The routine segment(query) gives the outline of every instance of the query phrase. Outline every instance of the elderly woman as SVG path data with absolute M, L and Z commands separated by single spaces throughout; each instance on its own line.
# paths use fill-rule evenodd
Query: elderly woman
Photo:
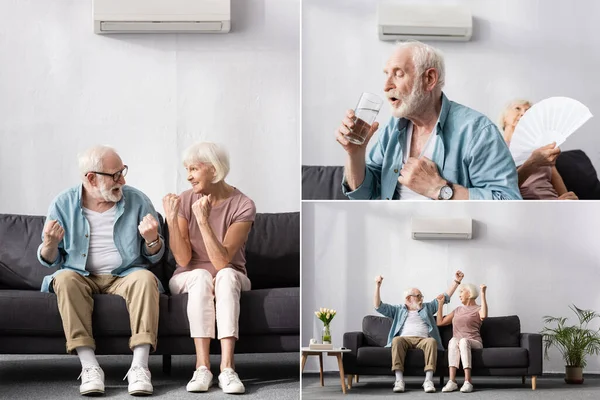
M 480 329 L 482 321 L 486 318 L 488 313 L 486 297 L 486 286 L 481 284 L 481 306 L 477 305 L 475 300 L 478 296 L 478 291 L 474 284 L 462 284 L 459 288 L 459 299 L 463 305 L 458 307 L 448 315 L 443 316 L 442 309 L 445 300 L 443 296 L 438 296 L 439 311 L 437 314 L 437 326 L 444 326 L 453 323 L 453 336 L 448 345 L 449 369 L 449 380 L 442 390 L 442 392 L 451 392 L 457 390 L 456 375 L 459 363 L 461 360 L 465 376 L 465 381 L 460 391 L 464 393 L 472 392 L 473 388 L 471 380 L 471 348 L 479 349 L 483 348 L 482 340 L 480 334 Z
M 561 151 L 556 145 L 556 143 L 551 143 L 535 150 L 527 160 L 517 168 L 519 185 L 520 192 L 524 200 L 548 200 L 552 199 L 567 200 L 578 200 L 577 196 L 572 192 L 568 192 L 566 187 L 555 165 L 556 160 Z M 499 126 L 503 134 L 505 141 L 509 146 L 517 124 L 526 111 L 532 106 L 532 103 L 526 100 L 515 100 L 508 105 L 501 115 L 499 122 Z
M 210 370 L 209 357 L 210 340 L 215 338 L 215 319 L 221 346 L 221 357 L 220 374 L 218 378 L 219 386 L 226 393 L 244 393 L 245 389 L 234 369 L 234 349 L 237 338 L 241 291 L 250 291 L 251 284 L 245 268 L 245 245 L 256 214 L 254 202 L 239 190 L 225 182 L 229 169 L 229 160 L 225 150 L 212 143 L 201 142 L 191 146 L 184 152 L 183 162 L 188 174 L 187 179 L 192 187 L 179 195 L 167 194 L 163 199 L 163 205 L 169 229 L 170 248 L 178 265 L 169 284 L 171 294 L 188 293 L 187 313 L 190 325 L 190 333 L 196 348 L 196 369 L 186 389 L 191 392 L 206 392 L 212 384 L 213 376 Z

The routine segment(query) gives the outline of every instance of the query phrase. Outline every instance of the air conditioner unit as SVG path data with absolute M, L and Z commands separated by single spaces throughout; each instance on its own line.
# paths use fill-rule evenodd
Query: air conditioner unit
M 98 34 L 125 33 L 226 33 L 230 31 L 231 23 L 230 0 L 94 0 L 93 5 L 94 31 Z
M 413 218 L 411 221 L 411 225 L 412 239 L 419 240 L 442 239 L 472 239 L 472 218 Z
M 391 40 L 452 41 L 469 41 L 472 35 L 472 15 L 470 10 L 466 7 L 458 5 L 443 5 L 399 4 L 395 2 L 383 1 L 378 4 L 378 20 L 379 40 Z

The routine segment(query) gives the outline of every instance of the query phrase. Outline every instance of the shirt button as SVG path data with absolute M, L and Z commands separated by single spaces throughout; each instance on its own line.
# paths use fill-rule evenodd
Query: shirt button
M 88 234 L 85 234 L 85 237 L 88 238 L 89 237 Z
M 386 200 L 391 200 L 388 198 L 390 197 L 386 198 Z
M 87 257 L 86 256 L 85 252 L 84 254 L 82 254 L 83 257 Z
M 394 173 L 398 173 L 398 169 L 394 169 Z

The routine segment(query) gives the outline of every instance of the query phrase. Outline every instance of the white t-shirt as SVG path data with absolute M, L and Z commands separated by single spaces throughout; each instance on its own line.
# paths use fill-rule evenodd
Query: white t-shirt
M 122 263 L 122 259 L 114 243 L 113 233 L 116 214 L 116 205 L 110 209 L 102 213 L 83 208 L 83 213 L 90 225 L 90 242 L 87 257 L 86 268 L 90 273 L 97 274 L 110 274 L 112 270 L 118 268 Z
M 405 186 L 398 183 L 396 189 L 396 196 L 399 196 L 399 200 L 433 200 L 428 197 L 419 194 Z M 432 159 L 434 149 L 437 140 L 438 140 L 435 127 L 427 141 L 423 150 L 422 155 L 427 158 Z M 407 162 L 410 154 L 411 144 L 412 140 L 413 126 L 412 122 L 409 122 L 407 127 L 406 138 L 407 136 L 405 150 L 403 153 L 403 164 Z
M 429 330 L 427 325 L 423 319 L 419 316 L 418 311 L 409 311 L 401 332 L 399 336 L 407 336 L 427 338 L 429 337 Z

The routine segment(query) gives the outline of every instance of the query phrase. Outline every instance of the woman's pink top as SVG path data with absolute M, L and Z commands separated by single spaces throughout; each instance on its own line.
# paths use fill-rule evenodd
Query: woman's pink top
M 457 307 L 454 311 L 454 316 L 452 321 L 453 329 L 453 337 L 457 339 L 462 339 L 462 338 L 474 340 L 483 343 L 480 334 L 480 328 L 482 323 L 481 318 L 479 313 L 480 309 L 480 305 L 464 306 L 465 305 Z

